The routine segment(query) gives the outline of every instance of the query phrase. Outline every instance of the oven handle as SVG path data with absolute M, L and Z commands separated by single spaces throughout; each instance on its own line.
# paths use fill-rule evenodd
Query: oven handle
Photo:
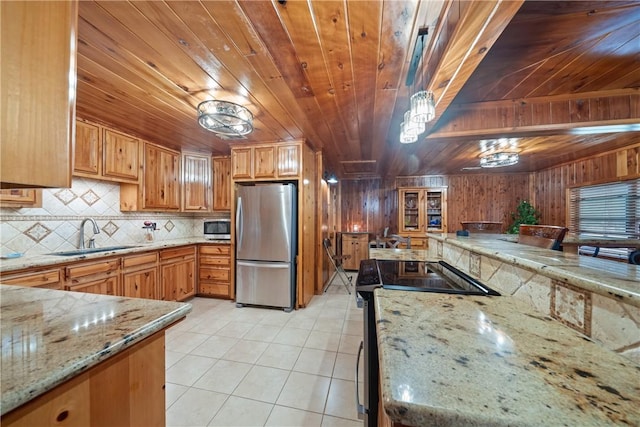
M 364 345 L 364 341 L 361 341 L 358 352 L 357 356 L 355 374 L 355 386 L 356 407 L 359 418 L 361 418 L 360 415 L 365 415 L 367 412 L 363 404 L 360 403 L 359 396 L 359 368 L 360 360 Z

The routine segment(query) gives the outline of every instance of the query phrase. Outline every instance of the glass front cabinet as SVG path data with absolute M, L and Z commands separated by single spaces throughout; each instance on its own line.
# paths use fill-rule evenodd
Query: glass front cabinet
M 398 220 L 399 234 L 412 237 L 412 247 L 418 248 L 421 247 L 422 238 L 426 240 L 425 233 L 429 232 L 438 233 L 447 233 L 446 214 L 446 188 L 439 187 L 437 188 L 402 188 L 398 189 L 399 201 L 399 218 Z

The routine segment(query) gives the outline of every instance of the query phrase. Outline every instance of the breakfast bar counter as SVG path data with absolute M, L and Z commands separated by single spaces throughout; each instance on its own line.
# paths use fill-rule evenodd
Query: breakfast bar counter
M 391 422 L 412 426 L 508 426 L 570 425 L 575 426 L 640 425 L 640 366 L 553 319 L 535 312 L 523 302 L 509 296 L 493 297 L 468 296 L 375 289 L 375 303 L 381 378 L 381 403 Z
M 2 423 L 7 422 L 5 415 L 37 398 L 106 364 L 112 366 L 115 360 L 129 372 L 123 382 L 126 386 L 123 391 L 117 388 L 118 378 L 109 372 L 106 380 L 114 395 L 105 400 L 103 407 L 110 401 L 114 405 L 124 398 L 134 406 L 129 400 L 129 393 L 138 393 L 141 400 L 146 393 L 164 396 L 164 330 L 185 317 L 191 310 L 190 304 L 14 286 L 0 285 L 2 346 L 1 399 Z M 96 389 L 95 378 L 87 378 L 87 390 L 78 393 L 78 400 L 91 394 L 91 406 L 93 410 Z M 154 344 L 154 353 L 145 350 L 144 357 L 129 357 L 133 366 L 122 365 L 129 362 L 125 356 L 136 347 L 148 346 Z M 157 364 L 158 388 L 145 388 L 145 381 L 151 381 L 152 370 Z M 88 416 L 82 403 L 60 416 L 77 416 L 76 409 Z M 164 419 L 164 399 L 162 399 L 162 412 L 160 416 Z M 133 381 L 138 374 L 140 382 Z

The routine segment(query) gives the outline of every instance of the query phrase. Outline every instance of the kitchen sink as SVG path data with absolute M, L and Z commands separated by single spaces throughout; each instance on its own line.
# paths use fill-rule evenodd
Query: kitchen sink
M 102 252 L 106 252 L 125 249 L 134 248 L 139 246 L 135 245 L 122 245 L 120 246 L 113 246 L 94 248 L 76 249 L 78 250 L 63 251 L 51 253 L 48 255 L 65 256 L 76 256 L 89 254 Z

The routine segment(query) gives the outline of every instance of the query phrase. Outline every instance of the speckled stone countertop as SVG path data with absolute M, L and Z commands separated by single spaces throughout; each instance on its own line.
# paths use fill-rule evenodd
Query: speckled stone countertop
M 551 318 L 537 314 L 524 304 L 510 297 L 479 297 L 376 289 L 375 301 L 382 388 L 381 400 L 392 421 L 412 426 L 571 426 L 640 425 L 640 366 L 605 348 Z
M 84 293 L 0 285 L 0 330 L 2 335 L 1 408 L 2 415 L 138 342 L 185 317 L 191 310 L 191 304 L 99 295 Z
M 629 304 L 640 307 L 640 267 L 626 263 L 611 261 L 580 255 L 519 244 L 509 240 L 515 237 L 511 235 L 505 235 L 479 234 L 466 237 L 449 234 L 436 234 L 428 233 L 429 239 L 440 241 L 483 255 L 492 257 L 501 261 L 539 273 L 543 275 L 608 297 L 612 295 Z
M 218 240 L 214 241 L 201 238 L 189 238 L 160 241 L 138 245 L 132 245 L 124 249 L 70 256 L 63 256 L 47 254 L 42 254 L 11 259 L 4 259 L 0 260 L 0 272 L 6 272 L 20 270 L 28 268 L 35 268 L 84 260 L 98 259 L 104 257 L 118 255 L 124 255 L 147 251 L 158 250 L 180 246 L 196 244 L 230 244 L 230 241 L 222 241 Z

